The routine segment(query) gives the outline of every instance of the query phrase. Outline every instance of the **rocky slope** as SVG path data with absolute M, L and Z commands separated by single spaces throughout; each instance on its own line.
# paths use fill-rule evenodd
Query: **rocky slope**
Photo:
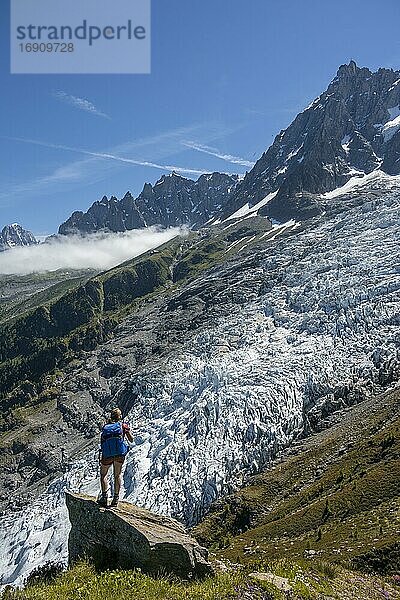
M 196 182 L 174 173 L 170 175 L 161 177 L 154 186 L 146 183 L 140 195 L 135 199 L 129 192 L 120 200 L 112 196 L 109 200 L 106 196 L 92 205 L 86 213 L 79 211 L 74 212 L 68 220 L 59 227 L 59 234 L 65 234 L 76 232 L 89 233 L 105 229 L 116 232 L 140 228 L 157 224 L 167 227 L 181 225 L 188 225 L 193 228 L 198 228 L 224 208 L 238 183 L 238 177 L 217 173 L 201 176 Z
M 384 68 L 372 73 L 368 68 L 359 68 L 353 60 L 347 65 L 342 65 L 328 88 L 303 111 L 295 119 L 289 127 L 278 134 L 272 145 L 261 157 L 237 189 L 225 211 L 225 215 L 232 214 L 246 203 L 252 206 L 263 200 L 269 193 L 277 193 L 267 204 L 260 208 L 260 212 L 282 221 L 292 218 L 306 218 L 322 212 L 318 196 L 342 185 L 353 176 L 367 174 L 379 168 L 389 174 L 400 174 L 400 72 Z
M 399 275 L 398 271 L 400 191 L 398 178 L 376 173 L 321 198 L 325 212 L 304 224 L 293 222 L 260 229 L 261 218 L 244 216 L 239 222 L 229 221 L 175 244 L 163 288 L 133 305 L 110 339 L 93 350 L 80 353 L 60 376 L 54 395 L 40 409 L 46 432 L 32 464 L 19 441 L 21 426 L 7 433 L 2 441 L 5 460 L 20 477 L 19 492 L 37 494 L 54 475 L 64 470 L 38 499 L 18 515 L 3 515 L 0 560 L 7 581 L 19 581 L 37 565 L 50 558 L 66 556 L 67 523 L 62 492 L 66 486 L 93 494 L 97 492 L 95 435 L 102 409 L 119 403 L 135 428 L 135 443 L 128 457 L 124 480 L 126 499 L 160 513 L 177 516 L 189 523 L 197 523 L 215 498 L 236 488 L 250 474 L 260 471 L 279 451 L 299 435 L 313 428 L 321 415 L 357 403 L 385 390 L 399 380 Z M 38 413 L 31 424 L 23 408 L 25 444 L 30 449 Z M 29 410 L 39 411 L 34 401 Z M 49 459 L 58 453 L 58 463 Z
M 20 246 L 28 246 L 33 245 L 38 243 L 32 233 L 22 228 L 22 226 L 17 223 L 13 223 L 13 224 L 5 226 L 2 230 L 0 234 L 0 251 L 3 251 L 12 248 Z

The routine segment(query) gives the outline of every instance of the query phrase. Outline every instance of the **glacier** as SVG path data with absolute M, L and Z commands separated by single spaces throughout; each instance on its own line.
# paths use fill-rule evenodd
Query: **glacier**
M 228 311 L 213 310 L 212 317 L 185 339 L 181 348 L 159 363 L 159 368 L 132 370 L 131 385 L 136 399 L 128 415 L 134 431 L 134 442 L 128 455 L 124 472 L 125 499 L 159 513 L 176 516 L 190 525 L 197 522 L 216 498 L 237 488 L 247 477 L 263 468 L 285 447 L 329 412 L 351 405 L 396 384 L 399 376 L 400 270 L 399 236 L 400 193 L 397 181 L 378 180 L 379 191 L 367 188 L 342 191 L 325 199 L 328 213 L 289 231 L 285 228 L 272 241 L 261 240 L 224 265 L 201 276 L 204 287 L 224 277 L 225 284 L 220 301 L 239 296 L 240 301 L 232 302 Z M 97 450 L 93 450 L 69 467 L 68 472 L 51 483 L 45 493 L 20 512 L 3 516 L 0 534 L 0 563 L 1 583 L 19 585 L 34 568 L 50 560 L 66 562 L 69 525 L 63 495 L 66 488 L 96 495 L 98 491 Z M 244 274 L 242 280 L 232 280 L 230 273 L 239 266 Z M 117 402 L 122 389 L 115 378 L 113 390 Z M 112 340 L 106 344 L 112 350 Z

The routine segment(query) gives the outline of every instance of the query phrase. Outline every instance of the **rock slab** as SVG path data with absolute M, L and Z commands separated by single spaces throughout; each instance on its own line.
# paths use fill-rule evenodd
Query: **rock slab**
M 202 577 L 213 574 L 211 566 L 207 561 L 207 550 L 201 547 L 187 532 L 184 526 L 173 518 L 153 514 L 149 511 L 127 502 L 120 502 L 117 508 L 101 508 L 94 497 L 70 492 L 66 492 L 66 503 L 72 528 L 68 539 L 69 562 L 72 563 L 81 558 L 90 558 L 98 569 L 117 568 L 139 568 L 144 572 L 151 574 L 164 573 L 171 573 L 181 577 Z

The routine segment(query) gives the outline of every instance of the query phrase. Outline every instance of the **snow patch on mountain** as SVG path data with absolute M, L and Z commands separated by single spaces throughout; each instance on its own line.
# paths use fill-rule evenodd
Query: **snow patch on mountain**
M 396 175 L 395 176 L 389 175 L 379 169 L 367 174 L 363 174 L 363 172 L 357 171 L 358 175 L 353 177 L 346 182 L 346 184 L 324 194 L 323 197 L 329 199 L 335 198 L 343 195 L 355 190 L 357 188 L 373 184 L 385 187 L 397 187 L 400 183 L 400 176 Z
M 341 145 L 344 150 L 348 155 L 349 151 L 349 143 L 351 138 L 349 135 L 345 135 L 342 139 L 341 141 Z
M 246 217 L 252 216 L 257 213 L 259 209 L 269 203 L 277 195 L 278 191 L 277 189 L 275 192 L 270 193 L 264 198 L 256 204 L 251 206 L 249 203 L 247 203 L 226 219 L 223 222 L 241 218 Z
M 286 231 L 299 227 L 301 223 L 296 223 L 295 219 L 292 219 L 284 223 L 274 223 L 272 228 L 273 232 L 272 236 L 270 231 L 265 232 L 261 237 L 261 239 L 268 237 L 268 241 L 271 241 L 275 239 L 280 235 Z
M 388 92 L 390 92 L 394 89 L 395 89 L 396 86 L 400 84 L 400 78 L 398 79 L 397 79 L 389 89 Z
M 287 157 L 285 162 L 288 162 L 297 155 L 302 148 L 303 148 L 304 144 L 301 144 L 301 145 L 289 153 Z
M 389 109 L 390 116 L 390 120 L 384 125 L 382 129 L 382 133 L 384 137 L 385 142 L 388 142 L 397 132 L 400 128 L 400 106 L 396 105 L 395 107 Z

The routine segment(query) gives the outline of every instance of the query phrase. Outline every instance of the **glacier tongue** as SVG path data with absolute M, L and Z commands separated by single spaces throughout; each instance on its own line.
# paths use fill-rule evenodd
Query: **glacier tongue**
M 196 522 L 215 498 L 239 485 L 248 475 L 260 469 L 299 433 L 322 414 L 358 401 L 391 385 L 399 373 L 399 346 L 398 327 L 400 320 L 399 220 L 400 194 L 392 189 L 377 197 L 376 193 L 344 209 L 346 197 L 335 198 L 337 213 L 283 239 L 252 250 L 260 256 L 258 271 L 248 275 L 261 277 L 262 286 L 244 302 L 232 304 L 232 310 L 204 326 L 189 338 L 180 352 L 170 356 L 161 369 L 145 371 L 131 378 L 137 396 L 129 417 L 135 429 L 134 445 L 128 456 L 124 477 L 126 498 L 157 512 L 178 516 L 190 524 Z M 98 491 L 96 456 L 94 452 L 72 465 L 69 472 L 51 484 L 46 492 L 22 512 L 3 517 L 0 535 L 2 583 L 21 584 L 32 569 L 48 560 L 67 560 L 68 521 L 62 497 L 65 486 L 94 494 Z

